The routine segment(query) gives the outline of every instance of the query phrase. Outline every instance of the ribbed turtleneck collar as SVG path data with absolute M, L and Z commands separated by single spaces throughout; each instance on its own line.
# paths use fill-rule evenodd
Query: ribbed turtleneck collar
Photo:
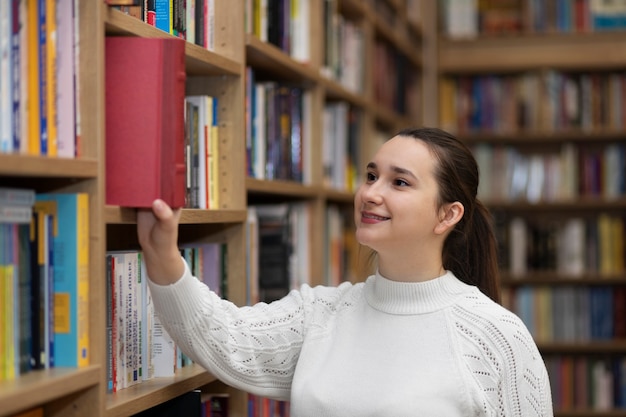
M 448 271 L 443 276 L 428 281 L 420 282 L 399 282 L 390 280 L 377 273 L 369 277 L 366 282 L 365 289 L 366 298 L 369 305 L 378 310 L 391 314 L 398 314 L 405 315 L 429 313 L 452 305 L 461 294 L 471 291 L 473 287 L 461 282 L 452 272 Z

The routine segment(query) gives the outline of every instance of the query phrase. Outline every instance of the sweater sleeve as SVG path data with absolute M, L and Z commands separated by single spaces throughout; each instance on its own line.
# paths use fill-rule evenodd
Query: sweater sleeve
M 156 313 L 167 331 L 183 352 L 224 382 L 237 388 L 260 395 L 280 399 L 288 399 L 295 368 L 302 344 L 305 328 L 305 311 L 302 291 L 292 291 L 285 298 L 269 304 L 261 303 L 254 306 L 239 307 L 228 301 L 222 299 L 192 275 L 186 263 L 183 277 L 173 284 L 164 286 L 148 281 Z M 303 294 L 309 294 L 314 290 L 307 286 Z
M 535 343 L 526 326 L 515 314 L 482 297 L 477 297 L 469 308 L 458 308 L 455 323 L 461 341 L 461 359 L 466 365 L 471 377 L 477 385 L 486 415 L 502 417 L 553 417 L 551 389 L 545 364 Z

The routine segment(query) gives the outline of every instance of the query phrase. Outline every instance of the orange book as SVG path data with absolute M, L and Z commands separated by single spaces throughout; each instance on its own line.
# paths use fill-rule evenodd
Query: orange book
M 46 112 L 47 128 L 47 144 L 46 155 L 51 156 L 57 156 L 57 57 L 57 22 L 57 18 L 56 14 L 57 0 L 45 0 L 46 38 L 45 46 L 46 50 L 46 108 L 41 110 Z
M 186 182 L 184 114 L 185 108 L 185 40 L 178 38 L 106 37 L 106 204 L 130 207 L 150 207 L 155 198 L 160 198 L 173 207 L 185 206 Z
M 26 138 L 28 145 L 28 153 L 32 155 L 40 155 L 41 151 L 40 134 L 40 128 L 41 124 L 40 115 L 40 83 L 39 76 L 40 72 L 39 65 L 39 51 L 40 47 L 39 42 L 39 0 L 27 0 L 26 10 L 27 12 L 27 21 L 26 25 L 27 31 L 27 51 L 28 69 L 27 80 L 28 90 L 26 111 L 27 109 L 28 138 Z

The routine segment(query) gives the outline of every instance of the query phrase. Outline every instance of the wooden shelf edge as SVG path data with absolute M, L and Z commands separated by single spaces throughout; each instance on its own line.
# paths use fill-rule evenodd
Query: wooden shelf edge
M 246 179 L 246 189 L 249 194 L 263 194 L 281 196 L 296 198 L 316 198 L 320 192 L 320 188 L 316 186 L 307 185 L 291 181 L 281 180 L 264 180 L 248 177 Z
M 72 159 L 60 158 L 14 154 L 0 154 L 0 175 L 19 177 L 43 177 L 58 178 L 65 177 L 89 179 L 97 177 L 98 173 L 98 161 L 92 158 L 78 158 Z
M 149 380 L 119 391 L 115 393 L 106 395 L 105 417 L 129 416 L 159 404 L 202 386 L 208 384 L 218 379 L 198 365 L 194 364 L 183 368 L 176 372 L 175 377 L 157 378 Z
M 323 81 L 318 69 L 292 59 L 289 55 L 275 46 L 266 42 L 261 41 L 257 36 L 250 34 L 246 34 L 246 64 L 257 70 L 270 72 L 283 79 L 292 81 L 299 82 L 305 85 L 313 85 Z
M 580 276 L 574 276 L 568 275 L 554 271 L 549 272 L 529 272 L 522 276 L 518 277 L 507 273 L 502 273 L 501 278 L 501 285 L 505 287 L 532 286 L 551 285 L 563 286 L 565 285 L 576 286 L 599 285 L 626 285 L 626 274 L 617 274 L 608 276 L 604 276 L 597 273 L 585 273 Z
M 626 417 L 626 409 L 597 410 L 593 409 L 566 410 L 557 408 L 554 411 L 554 417 Z
M 240 75 L 242 72 L 243 65 L 230 59 L 208 50 L 200 46 L 187 42 L 185 47 L 186 55 L 186 71 L 190 76 L 195 75 Z M 148 38 L 167 38 L 173 36 L 136 18 L 105 5 L 106 9 L 105 16 L 105 26 L 107 35 L 138 36 Z
M 240 223 L 246 220 L 246 210 L 216 210 L 194 209 L 184 208 L 181 215 L 180 224 L 197 224 L 220 223 Z M 105 222 L 108 224 L 136 224 L 136 209 L 109 205 L 105 207 Z
M 559 341 L 551 342 L 547 342 L 537 341 L 537 345 L 542 354 L 556 354 L 560 355 L 571 354 L 604 354 L 611 353 L 622 354 L 626 353 L 626 340 L 622 339 L 605 341 L 597 340 L 563 342 Z
M 503 72 L 516 72 L 549 67 L 564 70 L 585 70 L 619 68 L 626 66 L 626 32 L 617 32 L 613 33 L 569 34 L 528 34 L 516 36 L 480 37 L 469 39 L 452 39 L 441 37 L 439 41 L 439 57 L 438 68 L 440 73 Z
M 26 403 L 28 409 L 50 402 L 96 385 L 100 383 L 101 369 L 97 364 L 80 369 L 70 368 L 54 368 L 29 372 L 12 381 L 4 381 L 0 383 L 0 416 L 8 416 L 20 412 Z
M 626 196 L 613 199 L 607 199 L 600 196 L 594 197 L 579 196 L 572 200 L 552 201 L 542 201 L 535 203 L 523 200 L 517 201 L 499 201 L 484 199 L 483 201 L 491 211 L 504 210 L 514 212 L 541 212 L 557 213 L 560 211 L 577 211 L 600 210 L 612 211 L 617 210 L 622 210 L 626 208 Z

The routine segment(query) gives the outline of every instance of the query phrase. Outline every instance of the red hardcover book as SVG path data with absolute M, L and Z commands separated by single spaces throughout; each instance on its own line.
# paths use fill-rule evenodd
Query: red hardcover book
M 166 39 L 129 37 L 106 37 L 106 73 L 105 77 L 106 99 L 106 204 L 129 207 L 150 207 L 155 198 L 160 198 L 176 209 L 185 205 L 186 172 L 184 145 L 185 51 L 185 41 L 177 38 Z

